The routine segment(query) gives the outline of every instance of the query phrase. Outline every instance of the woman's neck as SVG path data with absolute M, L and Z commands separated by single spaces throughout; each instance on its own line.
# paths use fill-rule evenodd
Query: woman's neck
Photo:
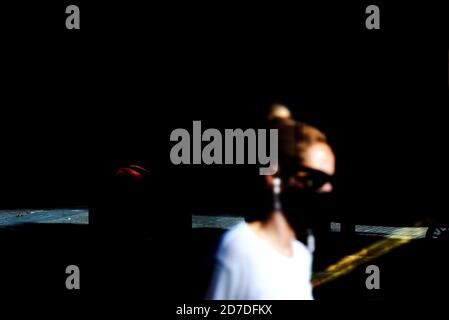
M 249 223 L 250 228 L 261 238 L 267 242 L 271 245 L 281 254 L 285 256 L 292 256 L 293 252 L 293 248 L 292 243 L 296 238 L 295 233 L 289 224 L 284 215 L 280 212 L 274 212 L 271 213 L 267 219 L 263 221 L 256 221 Z

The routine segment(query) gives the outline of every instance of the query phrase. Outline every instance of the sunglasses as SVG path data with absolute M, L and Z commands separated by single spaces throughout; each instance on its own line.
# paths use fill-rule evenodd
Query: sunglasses
M 318 190 L 327 183 L 333 184 L 334 180 L 334 177 L 323 172 L 322 171 L 303 166 L 299 166 L 295 171 L 295 173 L 290 176 L 289 181 L 291 184 L 296 185 L 307 190 L 314 191 Z

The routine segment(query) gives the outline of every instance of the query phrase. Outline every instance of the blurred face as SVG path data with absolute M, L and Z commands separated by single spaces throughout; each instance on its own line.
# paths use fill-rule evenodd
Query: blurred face
M 325 143 L 315 143 L 302 152 L 302 161 L 299 165 L 298 170 L 283 181 L 283 189 L 281 193 L 281 202 L 282 210 L 290 225 L 297 234 L 300 234 L 304 228 L 313 227 L 320 223 L 325 217 L 328 211 L 331 210 L 333 205 L 331 191 L 333 191 L 332 178 L 335 172 L 335 157 L 330 147 Z
M 323 193 L 330 192 L 334 189 L 330 179 L 335 173 L 335 157 L 333 152 L 329 145 L 325 143 L 315 143 L 307 148 L 302 155 L 302 163 L 300 164 L 301 168 L 296 173 L 296 174 L 290 177 L 287 183 L 288 186 L 318 193 Z

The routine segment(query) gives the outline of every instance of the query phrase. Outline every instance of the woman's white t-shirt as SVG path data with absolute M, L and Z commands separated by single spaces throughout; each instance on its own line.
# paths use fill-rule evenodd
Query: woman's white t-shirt
M 215 300 L 313 300 L 311 282 L 312 256 L 305 246 L 297 240 L 292 241 L 293 253 L 290 257 L 281 255 L 268 243 L 262 239 L 250 228 L 246 222 L 242 222 L 228 231 L 223 237 L 216 254 L 216 266 L 206 298 Z

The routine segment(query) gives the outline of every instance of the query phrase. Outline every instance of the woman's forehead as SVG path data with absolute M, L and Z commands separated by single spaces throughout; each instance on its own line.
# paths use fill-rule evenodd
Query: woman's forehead
M 302 160 L 302 165 L 308 167 L 312 169 L 321 171 L 329 175 L 333 175 L 335 172 L 335 157 L 333 152 L 329 145 L 325 143 L 315 143 L 303 151 Z

